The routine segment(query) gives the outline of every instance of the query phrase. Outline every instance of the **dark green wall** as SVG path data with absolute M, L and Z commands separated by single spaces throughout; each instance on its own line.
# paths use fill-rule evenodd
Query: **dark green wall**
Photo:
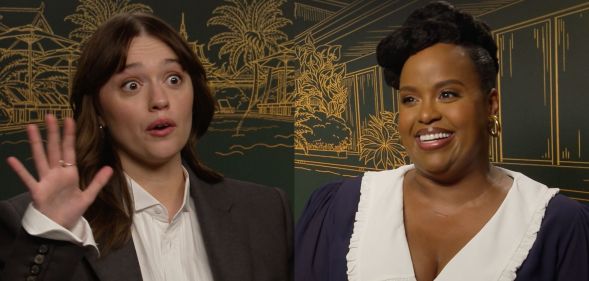
M 283 188 L 292 196 L 296 217 L 312 191 L 330 181 L 359 175 L 368 170 L 390 169 L 409 162 L 402 147 L 394 145 L 385 153 L 379 153 L 377 145 L 384 132 L 396 144 L 395 125 L 397 98 L 394 91 L 383 82 L 381 70 L 376 64 L 374 49 L 379 40 L 399 26 L 411 11 L 429 1 L 387 0 L 294 1 L 266 0 L 256 13 L 272 13 L 283 22 L 272 32 L 263 27 L 249 26 L 242 43 L 228 48 L 228 53 L 240 51 L 239 47 L 248 44 L 234 62 L 229 55 L 220 53 L 222 44 L 214 44 L 215 35 L 231 32 L 231 19 L 214 11 L 217 7 L 234 5 L 225 1 L 117 1 L 149 10 L 183 32 L 205 64 L 221 109 L 210 131 L 199 145 L 200 155 L 207 164 L 229 176 Z M 486 21 L 491 27 L 500 46 L 501 72 L 499 79 L 503 133 L 492 145 L 490 159 L 498 165 L 522 172 L 548 185 L 561 188 L 564 194 L 583 202 L 589 202 L 589 127 L 587 121 L 589 71 L 589 35 L 589 1 L 510 0 L 462 1 L 451 2 Z M 67 116 L 68 70 L 67 57 L 78 57 L 77 44 L 81 40 L 70 33 L 81 26 L 65 18 L 91 8 L 93 1 L 5 0 L 0 6 L 0 159 L 16 154 L 30 166 L 31 162 L 23 129 L 27 122 L 40 123 L 45 111 Z M 35 53 L 32 68 L 37 84 L 29 93 L 26 49 L 12 32 L 25 32 L 25 26 L 32 22 L 51 34 L 39 34 L 42 51 Z M 4 162 L 0 161 L 0 176 L 4 183 L 0 191 L 0 198 L 6 198 L 25 190 Z M 56 37 L 63 46 L 57 46 L 46 39 Z M 62 57 L 49 59 L 52 49 Z

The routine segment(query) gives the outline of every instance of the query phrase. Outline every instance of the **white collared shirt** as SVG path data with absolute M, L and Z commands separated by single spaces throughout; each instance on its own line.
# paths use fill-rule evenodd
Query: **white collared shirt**
M 193 200 L 189 195 L 189 178 L 187 172 L 184 168 L 185 184 L 183 205 L 168 224 L 168 213 L 165 207 L 132 179 L 128 176 L 129 187 L 132 193 L 135 209 L 133 216 L 132 233 L 133 241 L 137 255 L 143 281 L 209 281 L 213 280 Z M 22 220 L 23 227 L 30 235 L 51 239 L 67 241 L 86 246 L 92 246 L 97 249 L 91 229 L 87 221 L 82 217 L 71 232 L 51 220 L 37 210 L 30 204 Z

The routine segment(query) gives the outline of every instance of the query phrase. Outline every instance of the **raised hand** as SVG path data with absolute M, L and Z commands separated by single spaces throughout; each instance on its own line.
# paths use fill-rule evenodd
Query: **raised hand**
M 60 133 L 58 123 L 54 116 L 48 114 L 46 118 L 47 132 L 47 154 L 45 151 L 38 127 L 34 125 L 28 125 L 27 132 L 36 169 L 38 173 L 39 179 L 35 179 L 22 163 L 14 157 L 8 157 L 7 162 L 27 187 L 31 195 L 34 207 L 49 218 L 64 227 L 71 230 L 76 223 L 95 199 L 97 195 L 107 182 L 113 173 L 112 168 L 106 166 L 99 170 L 85 190 L 81 190 L 79 186 L 79 172 L 75 163 L 76 159 L 75 146 L 75 124 L 72 118 L 65 118 L 64 123 L 63 141 L 60 140 Z

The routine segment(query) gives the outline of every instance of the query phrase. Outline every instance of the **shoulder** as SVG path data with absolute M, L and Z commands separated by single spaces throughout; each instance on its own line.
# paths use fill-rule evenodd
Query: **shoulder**
M 223 180 L 215 185 L 217 186 L 221 186 L 230 190 L 234 192 L 245 193 L 252 193 L 252 194 L 272 192 L 275 188 L 260 184 L 241 180 L 229 178 L 223 178 Z
M 222 181 L 212 186 L 215 188 L 222 188 L 237 202 L 241 202 L 245 203 L 248 202 L 257 204 L 270 201 L 281 202 L 286 201 L 287 195 L 282 189 L 276 187 L 272 187 L 256 183 L 245 181 L 229 178 L 224 178 Z
M 537 237 L 537 243 L 546 246 L 550 248 L 555 247 L 563 251 L 579 251 L 578 247 L 570 245 L 576 245 L 583 244 L 587 247 L 589 247 L 589 208 L 588 206 L 570 199 L 563 195 L 558 194 L 551 199 L 546 208 Z M 587 248 L 586 249 L 589 254 L 589 248 Z
M 359 202 L 362 177 L 357 177 L 331 182 L 315 190 L 311 195 L 306 204 L 297 224 L 296 228 L 297 235 L 302 237 L 309 235 L 309 232 L 314 232 L 318 235 L 325 232 L 320 231 L 320 229 L 337 229 L 342 228 L 346 229 L 352 226 Z
M 359 201 L 362 177 L 352 178 L 331 182 L 315 190 L 310 197 L 295 228 L 295 280 L 344 280 L 346 269 L 345 256 L 347 252 Z
M 551 199 L 546 208 L 539 232 L 532 248 L 518 272 L 518 280 L 589 280 L 589 269 L 586 265 L 589 261 L 589 207 L 559 194 Z M 539 279 L 540 275 L 544 279 Z
M 327 209 L 339 206 L 346 208 L 353 208 L 354 205 L 357 205 L 359 199 L 362 180 L 361 176 L 352 178 L 344 179 L 328 183 L 314 191 L 311 195 L 306 204 L 303 216 L 308 215 L 322 209 L 327 208 Z
M 579 227 L 589 228 L 589 206 L 573 200 L 561 194 L 557 194 L 549 203 L 546 208 L 544 219 L 542 223 L 542 228 L 563 232 L 572 230 Z
M 246 216 L 255 220 L 259 220 L 262 218 L 272 218 L 276 220 L 280 220 L 292 216 L 288 197 L 284 191 L 277 187 L 273 187 L 245 181 L 228 178 L 224 178 L 221 182 L 212 185 L 211 189 L 217 189 L 222 193 L 224 197 L 231 202 L 233 213 L 237 216 Z

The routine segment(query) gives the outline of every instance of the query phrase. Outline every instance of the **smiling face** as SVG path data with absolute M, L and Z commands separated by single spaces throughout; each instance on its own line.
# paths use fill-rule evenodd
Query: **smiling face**
M 496 113 L 498 108 L 497 93 L 494 89 L 489 93 L 482 93 L 479 75 L 467 51 L 462 47 L 451 44 L 438 43 L 415 54 L 406 61 L 401 72 L 399 89 L 401 104 L 399 108 L 399 130 L 405 147 L 418 172 L 439 181 L 448 182 L 455 180 L 470 170 L 488 164 L 488 116 Z
M 116 146 L 116 151 L 125 170 L 127 165 L 144 166 L 160 165 L 171 161 L 176 161 L 180 164 L 180 151 L 187 142 L 192 126 L 193 89 L 191 79 L 179 63 L 176 54 L 163 42 L 153 37 L 145 35 L 141 35 L 134 38 L 130 44 L 125 67 L 121 72 L 114 74 L 100 90 L 99 95 L 100 105 L 102 110 L 100 118 L 108 130 Z

